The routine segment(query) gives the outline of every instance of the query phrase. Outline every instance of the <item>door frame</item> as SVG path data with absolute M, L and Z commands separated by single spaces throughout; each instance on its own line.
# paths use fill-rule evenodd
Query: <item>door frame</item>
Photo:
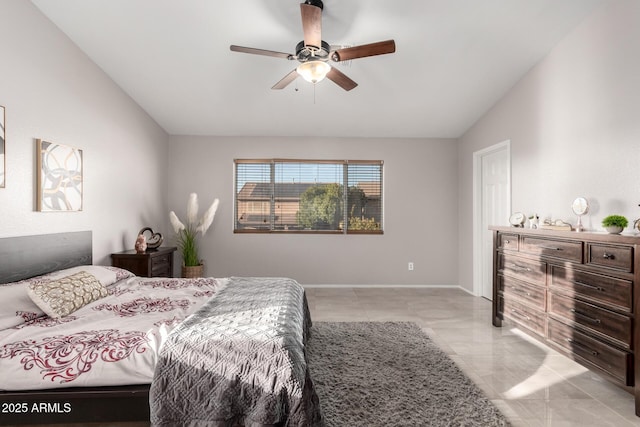
M 472 263 L 473 267 L 473 294 L 476 296 L 482 296 L 482 269 L 483 251 L 482 238 L 483 234 L 486 230 L 482 230 L 482 214 L 483 210 L 482 201 L 482 161 L 484 156 L 500 151 L 505 150 L 507 155 L 507 178 L 508 176 L 506 200 L 510 210 L 511 208 L 511 140 L 506 140 L 501 142 L 477 151 L 473 153 L 473 259 Z M 506 225 L 509 219 L 505 217 L 504 224 L 494 224 L 497 225 Z

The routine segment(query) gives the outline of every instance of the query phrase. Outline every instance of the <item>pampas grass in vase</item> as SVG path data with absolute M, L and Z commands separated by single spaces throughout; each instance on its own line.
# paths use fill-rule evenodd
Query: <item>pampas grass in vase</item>
M 169 212 L 170 221 L 175 232 L 177 245 L 181 253 L 183 261 L 182 268 L 182 277 L 201 277 L 203 273 L 203 262 L 200 258 L 197 243 L 197 236 L 199 232 L 204 236 L 206 232 L 212 224 L 219 204 L 219 199 L 216 198 L 198 221 L 198 197 L 196 193 L 191 193 L 187 205 L 187 216 L 186 225 L 178 218 L 174 211 Z

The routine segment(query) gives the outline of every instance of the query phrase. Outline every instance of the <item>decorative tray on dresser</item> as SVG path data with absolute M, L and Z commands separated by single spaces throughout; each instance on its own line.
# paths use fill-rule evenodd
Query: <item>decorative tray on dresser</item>
M 489 227 L 493 234 L 493 326 L 501 326 L 504 319 L 544 343 L 622 386 L 635 395 L 635 414 L 640 416 L 640 318 L 638 315 L 640 296 L 636 289 L 640 284 L 640 236 L 517 228 L 516 227 Z

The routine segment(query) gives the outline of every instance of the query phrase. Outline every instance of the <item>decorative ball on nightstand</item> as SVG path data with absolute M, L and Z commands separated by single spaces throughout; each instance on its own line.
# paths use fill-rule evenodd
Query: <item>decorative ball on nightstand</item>
M 144 236 L 145 235 L 139 234 L 136 240 L 135 245 L 135 249 L 137 253 L 143 253 L 146 251 L 147 247 L 146 237 Z

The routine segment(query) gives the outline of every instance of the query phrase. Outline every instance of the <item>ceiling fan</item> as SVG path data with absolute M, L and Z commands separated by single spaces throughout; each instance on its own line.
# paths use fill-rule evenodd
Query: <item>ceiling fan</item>
M 395 52 L 395 40 L 390 40 L 357 46 L 334 49 L 321 38 L 323 4 L 321 0 L 307 0 L 300 5 L 304 40 L 298 43 L 294 54 L 234 45 L 229 46 L 231 51 L 268 56 L 299 61 L 300 65 L 275 84 L 271 89 L 283 89 L 292 82 L 300 75 L 306 80 L 312 83 L 317 83 L 326 77 L 348 92 L 358 84 L 327 62 L 331 60 L 335 62 L 345 61 L 370 56 L 386 54 Z

